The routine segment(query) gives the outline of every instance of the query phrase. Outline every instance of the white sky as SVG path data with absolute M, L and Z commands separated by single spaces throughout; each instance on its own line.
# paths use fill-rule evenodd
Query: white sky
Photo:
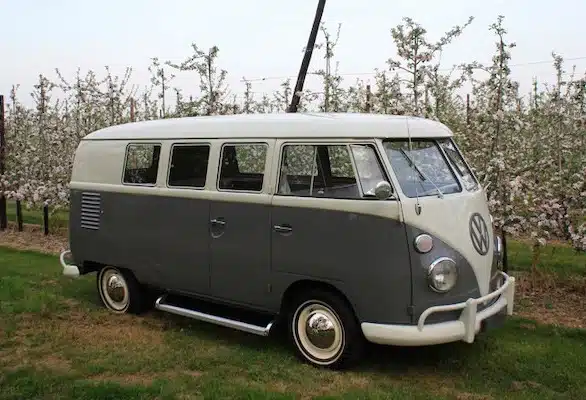
M 204 50 L 216 44 L 219 48 L 219 66 L 228 71 L 228 82 L 232 93 L 241 95 L 244 91 L 243 76 L 249 78 L 292 76 L 294 84 L 318 1 L 257 0 L 244 2 L 232 0 L 199 1 L 195 0 L 129 0 L 92 2 L 79 0 L 0 0 L 0 21 L 3 27 L 0 42 L 0 93 L 8 95 L 12 84 L 21 84 L 20 100 L 29 103 L 30 93 L 40 73 L 55 79 L 55 68 L 59 68 L 67 78 L 73 78 L 78 67 L 84 73 L 91 69 L 103 77 L 105 64 L 121 76 L 126 66 L 134 67 L 132 83 L 143 85 L 148 83 L 150 58 L 154 57 L 179 63 L 191 54 L 192 41 Z M 385 61 L 396 53 L 389 29 L 400 23 L 403 17 L 410 17 L 427 29 L 431 39 L 436 39 L 456 24 L 463 24 L 470 15 L 476 19 L 445 51 L 442 57 L 442 66 L 449 67 L 457 63 L 472 61 L 489 62 L 495 50 L 495 38 L 487 28 L 502 13 L 509 40 L 518 43 L 513 50 L 512 64 L 523 64 L 551 60 L 551 52 L 555 51 L 565 58 L 582 58 L 567 63 L 568 73 L 573 63 L 581 74 L 586 70 L 586 45 L 582 35 L 586 12 L 586 0 L 531 1 L 527 0 L 396 0 L 392 1 L 374 0 L 357 1 L 343 0 L 328 0 L 323 20 L 334 35 L 338 23 L 342 23 L 341 37 L 335 54 L 342 74 L 362 74 L 345 76 L 345 83 L 351 83 L 357 78 L 372 79 L 374 68 L 386 68 Z M 540 81 L 550 81 L 554 78 L 551 63 L 513 66 L 513 77 L 521 81 L 523 91 L 530 91 L 531 79 L 536 76 Z M 184 89 L 185 94 L 198 94 L 198 81 L 195 74 L 183 73 L 172 83 Z M 271 92 L 283 81 L 270 79 L 263 82 L 253 82 L 254 92 Z M 309 71 L 323 67 L 323 53 L 315 51 Z M 307 77 L 305 88 L 320 90 L 317 78 Z

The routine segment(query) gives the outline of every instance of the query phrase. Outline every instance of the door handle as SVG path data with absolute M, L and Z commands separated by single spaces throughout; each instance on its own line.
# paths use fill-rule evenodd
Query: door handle
M 292 227 L 287 225 L 275 225 L 274 228 L 275 231 L 281 233 L 288 233 L 292 232 Z
M 227 223 L 223 220 L 219 219 L 213 219 L 210 222 L 214 225 L 218 225 L 223 226 Z

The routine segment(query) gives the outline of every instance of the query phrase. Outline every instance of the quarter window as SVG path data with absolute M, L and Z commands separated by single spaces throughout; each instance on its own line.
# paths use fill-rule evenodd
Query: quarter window
M 373 196 L 375 195 L 374 191 L 377 184 L 382 181 L 387 181 L 380 162 L 373 146 L 371 145 L 354 144 L 350 146 L 354 159 L 358 176 L 361 184 L 363 193 L 368 196 Z
M 239 144 L 235 145 L 225 145 L 222 152 L 220 177 L 218 185 L 219 189 L 227 190 L 248 191 L 260 192 L 263 186 L 265 166 L 266 162 L 267 148 L 266 144 Z
M 130 184 L 153 185 L 156 183 L 161 148 L 160 144 L 131 144 L 127 146 L 123 182 Z
M 462 180 L 466 189 L 470 191 L 474 190 L 478 188 L 478 184 L 474 177 L 472 173 L 466 164 L 461 153 L 457 149 L 453 142 L 453 140 L 448 138 L 449 139 L 440 140 L 438 141 L 444 150 L 454 168 Z
M 205 187 L 209 156 L 210 149 L 209 145 L 174 145 L 172 149 L 171 163 L 169 173 L 168 182 L 168 186 L 173 187 L 187 187 L 201 188 Z

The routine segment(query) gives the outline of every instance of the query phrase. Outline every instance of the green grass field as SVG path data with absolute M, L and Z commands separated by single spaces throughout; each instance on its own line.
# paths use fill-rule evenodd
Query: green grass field
M 473 345 L 460 343 L 422 348 L 397 348 L 372 346 L 363 362 L 352 371 L 338 372 L 319 370 L 298 362 L 282 337 L 263 338 L 155 311 L 140 317 L 111 315 L 101 307 L 95 287 L 95 274 L 74 281 L 61 276 L 61 268 L 56 257 L 0 247 L 0 399 L 9 399 L 327 399 L 581 399 L 586 398 L 586 331 L 542 325 L 517 317 L 510 318 L 505 326 L 477 339 Z M 582 262 L 584 255 L 580 255 L 573 262 Z

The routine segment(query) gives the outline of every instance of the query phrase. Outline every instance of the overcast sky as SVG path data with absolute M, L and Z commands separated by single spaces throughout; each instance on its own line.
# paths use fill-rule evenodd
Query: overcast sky
M 190 54 L 192 41 L 204 49 L 218 45 L 220 66 L 228 71 L 228 81 L 232 94 L 243 94 L 242 76 L 250 79 L 292 76 L 294 82 L 301 60 L 301 50 L 306 43 L 318 0 L 252 0 L 248 1 L 224 0 L 205 1 L 197 0 L 118 0 L 87 1 L 81 0 L 0 0 L 0 21 L 2 28 L 0 43 L 0 93 L 8 95 L 12 84 L 21 84 L 21 99 L 28 102 L 30 92 L 40 73 L 55 78 L 55 68 L 59 68 L 66 77 L 73 78 L 78 67 L 84 72 L 91 69 L 103 76 L 105 64 L 122 76 L 126 65 L 134 68 L 132 82 L 141 85 L 148 83 L 150 58 L 154 57 L 179 63 Z M 524 64 L 512 68 L 515 78 L 521 81 L 523 89 L 529 90 L 532 77 L 551 81 L 553 70 L 550 63 L 542 64 L 537 62 L 550 60 L 552 50 L 567 58 L 582 58 L 568 63 L 568 70 L 574 63 L 582 74 L 586 69 L 586 43 L 583 35 L 586 12 L 586 0 L 442 0 L 328 0 L 323 20 L 334 35 L 338 23 L 342 23 L 341 34 L 335 57 L 348 84 L 357 77 L 371 80 L 374 68 L 385 68 L 385 61 L 396 53 L 390 34 L 390 28 L 401 23 L 402 17 L 411 17 L 427 29 L 431 38 L 436 39 L 455 25 L 464 23 L 470 15 L 476 19 L 445 51 L 442 57 L 442 66 L 447 67 L 457 63 L 472 61 L 489 62 L 495 50 L 495 38 L 487 28 L 502 13 L 509 39 L 518 43 L 513 50 L 512 64 Z M 189 93 L 198 94 L 197 77 L 182 73 L 173 83 Z M 282 80 L 268 79 L 253 83 L 254 92 L 271 92 Z M 314 53 L 310 69 L 322 68 L 322 53 Z M 308 78 L 306 88 L 318 88 L 318 80 Z

